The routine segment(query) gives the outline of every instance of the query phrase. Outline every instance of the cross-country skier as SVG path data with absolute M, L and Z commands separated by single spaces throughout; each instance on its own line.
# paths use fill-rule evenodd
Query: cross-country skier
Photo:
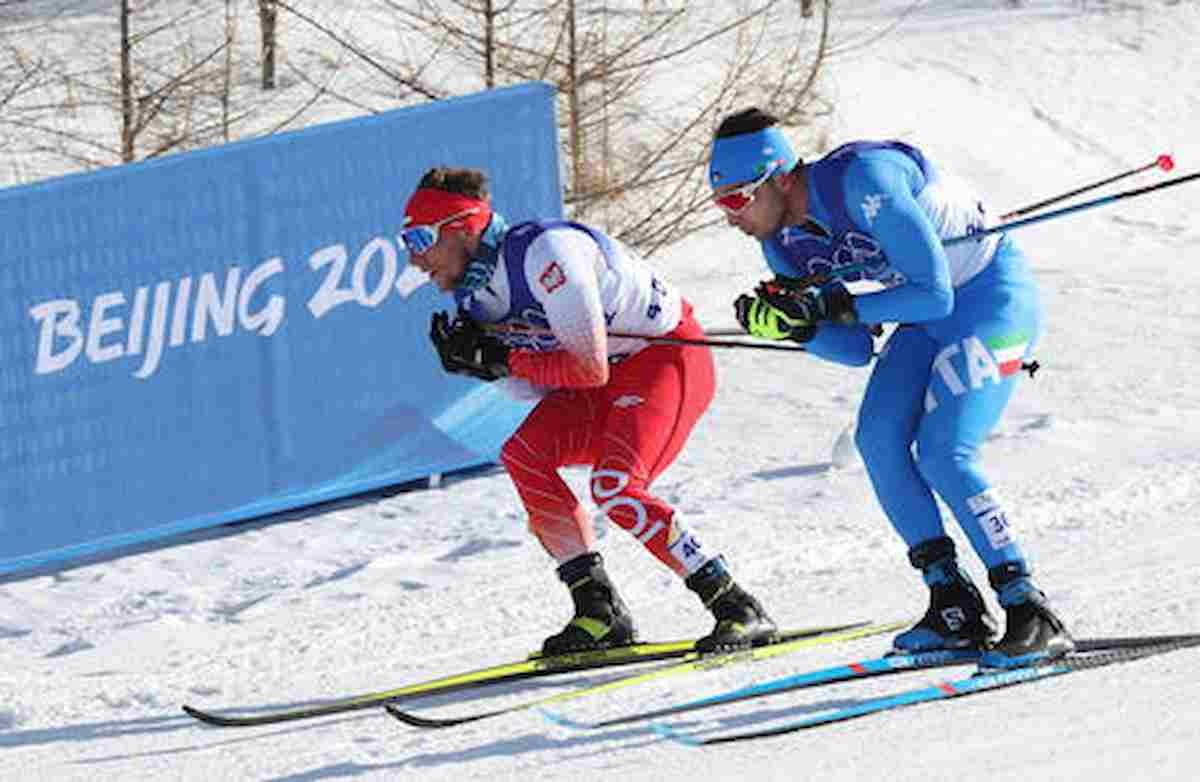
M 769 267 L 777 276 L 735 302 L 737 320 L 754 336 L 801 342 L 815 355 L 854 366 L 871 361 L 872 325 L 898 323 L 879 354 L 859 410 L 855 439 L 881 507 L 908 547 L 909 562 L 921 571 L 931 593 L 928 611 L 917 625 L 894 639 L 897 651 L 974 647 L 985 649 L 984 665 L 1010 667 L 1068 653 L 1074 642 L 1034 581 L 1001 497 L 980 469 L 977 450 L 1000 419 L 1042 326 L 1038 290 L 1023 254 L 1007 235 L 994 234 L 944 248 L 941 240 L 986 228 L 988 215 L 971 189 L 910 145 L 895 141 L 847 143 L 812 164 L 801 161 L 772 116 L 751 108 L 724 118 L 714 137 L 709 174 L 715 200 L 731 225 L 759 240 Z M 946 534 L 934 494 L 944 499 L 984 565 L 1007 620 L 1003 638 L 993 644 L 997 626 L 976 586 L 958 564 L 954 543 Z M 845 283 L 874 282 L 876 290 L 850 292 Z
M 560 220 L 529 221 L 511 226 L 492 208 L 485 174 L 477 169 L 434 168 L 425 174 L 406 206 L 402 238 L 413 262 L 443 291 L 453 291 L 460 310 L 453 319 L 441 312 L 434 315 L 430 335 L 446 370 L 484 380 L 522 383 L 543 398 L 501 450 L 501 457 L 528 515 L 530 529 L 556 563 L 558 575 L 570 590 L 575 614 L 563 630 L 544 640 L 543 652 L 553 654 L 633 643 L 634 621 L 603 567 L 590 515 L 557 472 L 565 465 L 590 465 L 591 497 L 608 518 L 635 537 L 656 558 L 680 576 L 716 618 L 715 628 L 696 645 L 703 652 L 762 644 L 775 636 L 776 628 L 757 600 L 734 582 L 723 559 L 701 543 L 678 512 L 650 491 L 651 482 L 672 463 L 715 394 L 714 363 L 709 349 L 610 337 L 608 330 L 649 336 L 704 337 L 687 301 L 627 247 L 593 227 Z

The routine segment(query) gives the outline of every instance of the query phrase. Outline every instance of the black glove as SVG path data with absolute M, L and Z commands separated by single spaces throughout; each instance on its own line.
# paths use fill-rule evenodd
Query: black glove
M 430 337 L 439 355 L 442 365 L 447 372 L 467 375 L 489 382 L 509 375 L 507 360 L 510 349 L 498 340 L 485 334 L 478 324 L 461 313 L 452 323 L 447 313 L 439 312 L 432 315 Z
M 821 287 L 800 285 L 786 277 L 777 277 L 773 280 L 761 283 L 756 290 L 756 294 L 793 321 L 815 324 L 825 321 L 846 325 L 851 325 L 859 321 L 854 305 L 854 295 L 840 282 L 829 283 Z

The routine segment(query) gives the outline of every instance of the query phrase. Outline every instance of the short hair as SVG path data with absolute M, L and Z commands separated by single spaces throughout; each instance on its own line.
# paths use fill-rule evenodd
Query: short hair
M 422 176 L 417 188 L 431 188 L 468 196 L 485 201 L 489 199 L 488 181 L 487 176 L 482 170 L 469 168 L 433 167 Z
M 722 121 L 715 132 L 715 138 L 723 138 L 756 132 L 775 125 L 779 122 L 778 118 L 755 107 L 751 107 L 726 116 Z

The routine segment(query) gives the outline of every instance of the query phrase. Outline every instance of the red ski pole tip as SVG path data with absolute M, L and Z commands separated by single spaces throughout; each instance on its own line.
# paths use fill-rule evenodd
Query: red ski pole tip
M 1157 159 L 1157 164 L 1163 171 L 1171 171 L 1174 167 L 1174 162 L 1172 157 L 1168 154 L 1162 154 Z

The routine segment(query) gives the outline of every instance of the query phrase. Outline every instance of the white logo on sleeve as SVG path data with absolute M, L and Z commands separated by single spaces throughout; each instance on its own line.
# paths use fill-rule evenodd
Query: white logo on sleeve
M 616 407 L 627 408 L 636 406 L 641 404 L 645 401 L 642 397 L 635 395 L 625 395 L 614 400 L 613 405 Z
M 883 194 L 867 194 L 864 198 L 861 208 L 869 224 L 873 224 L 874 220 L 882 208 L 885 197 Z

